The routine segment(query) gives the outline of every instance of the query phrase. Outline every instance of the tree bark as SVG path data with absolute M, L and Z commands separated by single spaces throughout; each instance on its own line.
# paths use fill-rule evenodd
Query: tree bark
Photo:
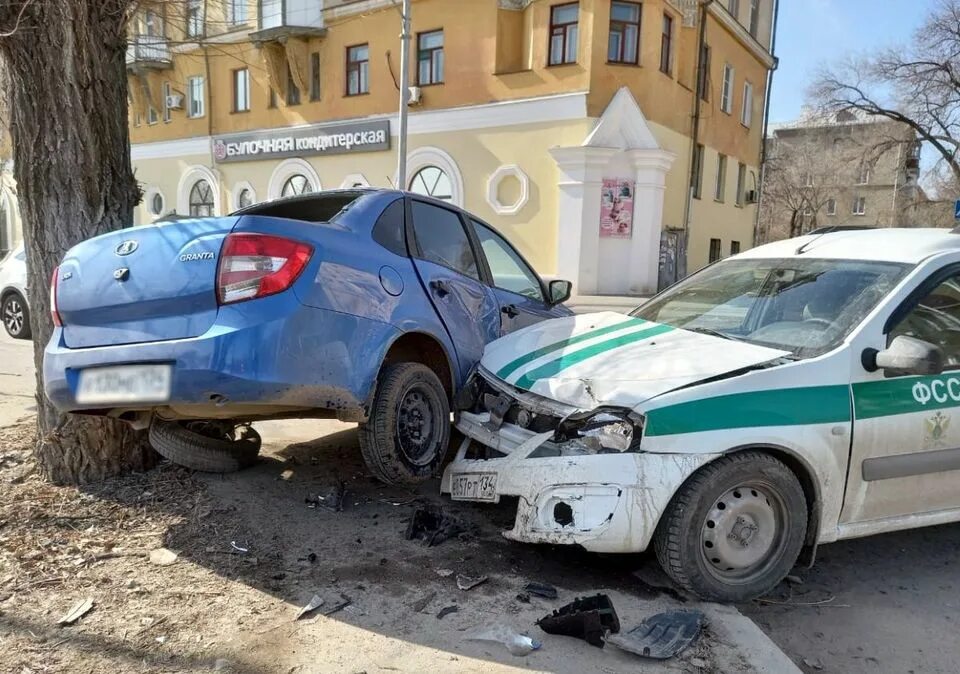
M 149 467 L 155 459 L 144 436 L 122 423 L 102 418 L 61 414 L 43 394 L 42 365 L 43 351 L 53 332 L 48 293 L 51 274 L 68 249 L 84 239 L 128 226 L 141 195 L 131 165 L 127 109 L 126 32 L 133 0 L 21 0 L 5 3 L 0 14 L 0 51 L 10 84 L 10 117 L 14 164 L 26 246 L 35 363 L 37 367 L 37 463 L 46 477 L 56 483 L 77 483 L 98 480 L 112 474 Z

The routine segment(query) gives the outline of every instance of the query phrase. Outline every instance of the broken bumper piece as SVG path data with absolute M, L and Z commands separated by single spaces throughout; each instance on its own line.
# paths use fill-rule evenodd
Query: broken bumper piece
M 596 552 L 638 552 L 647 548 L 657 523 L 675 491 L 691 473 L 717 456 L 713 454 L 662 454 L 631 452 L 562 456 L 551 450 L 553 431 L 538 433 L 504 422 L 494 431 L 488 413 L 460 412 L 457 427 L 466 437 L 455 458 L 444 471 L 441 490 L 456 500 L 497 502 L 504 496 L 520 497 L 514 527 L 502 533 L 508 539 L 530 543 L 575 544 Z M 475 441 L 502 455 L 495 458 L 467 458 Z

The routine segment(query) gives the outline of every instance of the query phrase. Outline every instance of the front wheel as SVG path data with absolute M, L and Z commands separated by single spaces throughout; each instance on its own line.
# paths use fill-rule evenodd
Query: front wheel
M 13 339 L 29 339 L 31 335 L 29 312 L 25 301 L 17 292 L 12 292 L 5 296 L 0 306 L 0 317 L 7 332 Z
M 704 599 L 727 602 L 747 601 L 769 592 L 787 575 L 797 560 L 804 541 L 807 525 L 807 505 L 803 490 L 796 476 L 786 465 L 772 456 L 758 452 L 743 452 L 723 457 L 699 470 L 677 492 L 660 522 L 654 541 L 655 551 L 661 566 L 676 584 Z
M 446 454 L 451 432 L 449 399 L 443 385 L 432 369 L 418 363 L 398 363 L 386 367 L 379 378 L 369 421 L 360 425 L 359 438 L 362 455 L 369 470 L 380 480 L 389 484 L 412 484 L 422 482 L 431 477 L 441 465 Z

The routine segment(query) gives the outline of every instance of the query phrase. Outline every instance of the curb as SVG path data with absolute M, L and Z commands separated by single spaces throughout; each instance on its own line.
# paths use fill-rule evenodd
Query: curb
M 710 630 L 725 644 L 740 654 L 751 668 L 760 674 L 803 674 L 794 663 L 754 622 L 732 606 L 716 604 L 706 604 L 702 607 L 709 621 Z

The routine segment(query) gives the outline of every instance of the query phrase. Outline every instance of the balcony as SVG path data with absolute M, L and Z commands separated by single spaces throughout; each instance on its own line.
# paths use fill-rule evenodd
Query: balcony
M 289 37 L 323 36 L 325 32 L 323 17 L 323 3 L 317 0 L 261 0 L 258 9 L 258 20 L 259 29 L 249 36 L 256 42 L 270 41 L 282 41 Z
M 147 69 L 162 70 L 170 68 L 172 64 L 168 40 L 164 36 L 148 35 L 135 35 L 130 38 L 127 51 L 126 59 L 127 69 Z

